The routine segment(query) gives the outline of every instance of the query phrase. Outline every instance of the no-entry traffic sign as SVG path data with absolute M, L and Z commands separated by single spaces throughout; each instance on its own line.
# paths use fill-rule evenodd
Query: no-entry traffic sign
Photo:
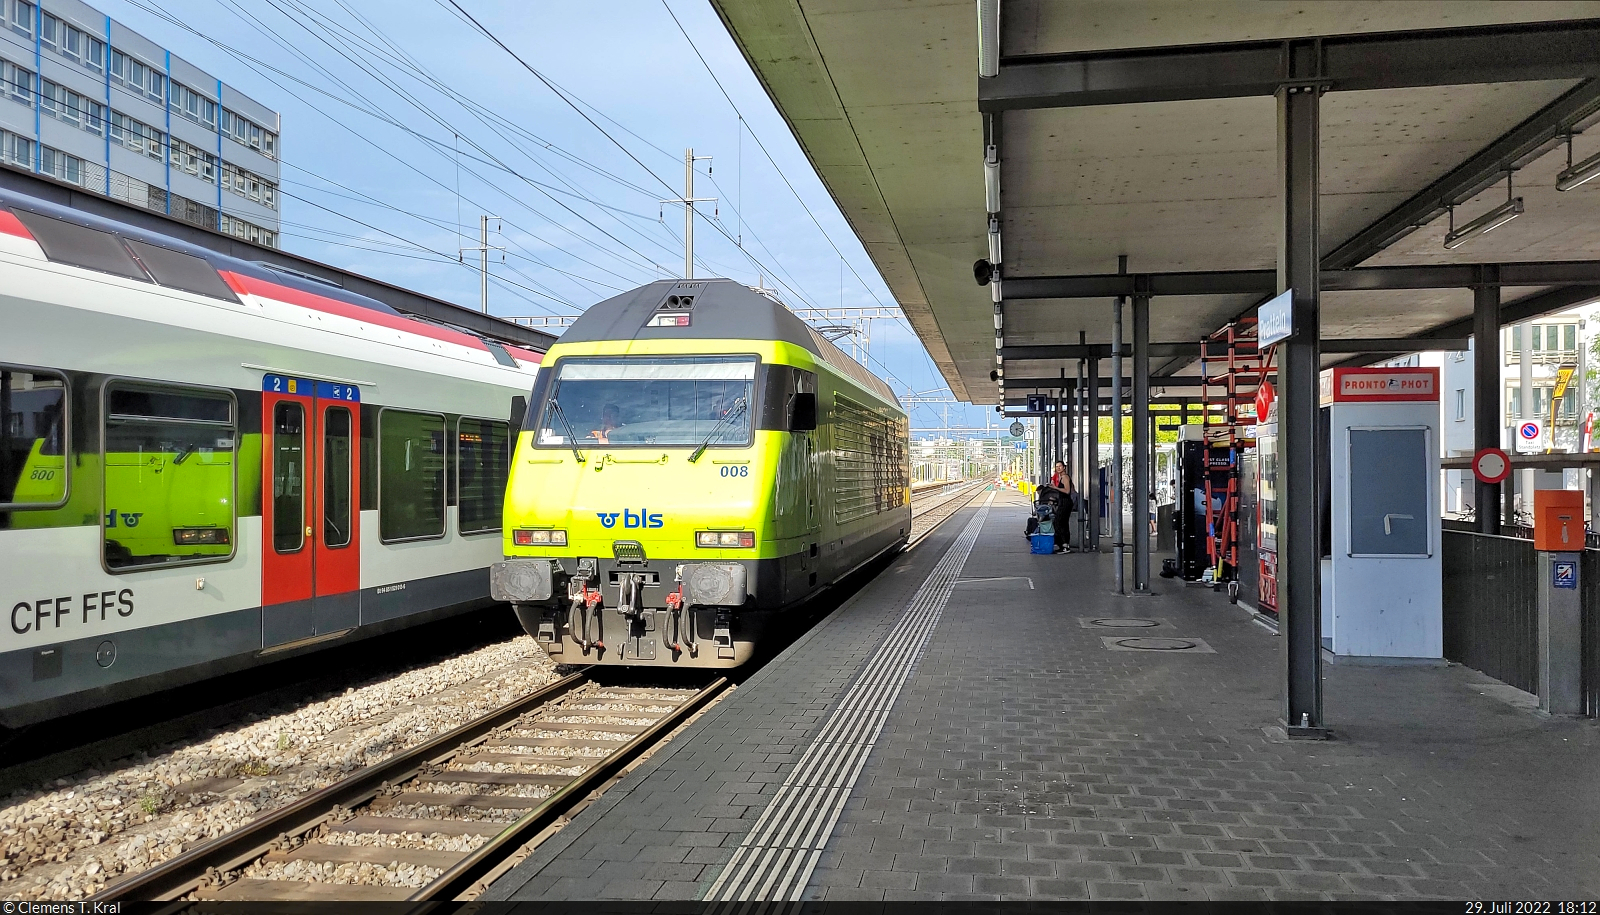
M 1496 484 L 1502 482 L 1510 473 L 1511 463 L 1507 453 L 1500 449 L 1491 447 L 1478 450 L 1473 459 L 1473 471 L 1478 481 L 1487 484 Z

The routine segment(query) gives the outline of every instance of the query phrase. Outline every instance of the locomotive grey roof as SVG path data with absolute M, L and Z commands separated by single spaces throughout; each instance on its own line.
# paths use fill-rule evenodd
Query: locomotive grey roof
M 817 332 L 781 304 L 736 281 L 720 278 L 685 280 L 660 280 L 594 304 L 561 335 L 560 343 L 625 340 L 730 339 L 781 341 L 802 347 L 827 364 L 894 405 L 900 403 L 890 387 Z M 693 296 L 693 306 L 673 312 L 690 314 L 690 326 L 648 326 L 651 319 L 673 297 Z

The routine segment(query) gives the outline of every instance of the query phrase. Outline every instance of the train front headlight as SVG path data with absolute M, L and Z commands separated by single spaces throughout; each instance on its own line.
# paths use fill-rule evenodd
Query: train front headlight
M 567 532 L 563 530 L 541 529 L 516 529 L 513 535 L 513 543 L 517 546 L 565 546 L 567 542 Z
M 696 546 L 702 548 L 753 548 L 755 544 L 755 536 L 753 532 L 747 531 L 701 531 L 696 533 Z

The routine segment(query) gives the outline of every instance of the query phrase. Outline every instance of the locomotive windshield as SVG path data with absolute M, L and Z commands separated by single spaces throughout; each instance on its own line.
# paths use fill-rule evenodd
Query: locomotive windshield
M 540 422 L 537 444 L 544 447 L 644 446 L 709 446 L 749 445 L 751 437 L 756 360 L 752 357 L 647 357 L 565 358 L 559 363 Z

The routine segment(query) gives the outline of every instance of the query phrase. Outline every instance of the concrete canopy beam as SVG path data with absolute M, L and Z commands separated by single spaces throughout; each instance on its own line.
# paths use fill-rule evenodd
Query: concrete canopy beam
M 1562 23 L 1531 23 L 1473 28 L 1326 36 L 1300 40 L 1312 44 L 1315 57 L 1302 79 L 1334 91 L 1390 89 L 1556 79 L 1580 79 L 1600 76 L 1600 19 Z M 1273 95 L 1290 71 L 1287 44 L 1276 40 L 1134 50 L 1083 52 L 1002 58 L 998 77 L 979 83 L 979 111 L 1115 105 Z

